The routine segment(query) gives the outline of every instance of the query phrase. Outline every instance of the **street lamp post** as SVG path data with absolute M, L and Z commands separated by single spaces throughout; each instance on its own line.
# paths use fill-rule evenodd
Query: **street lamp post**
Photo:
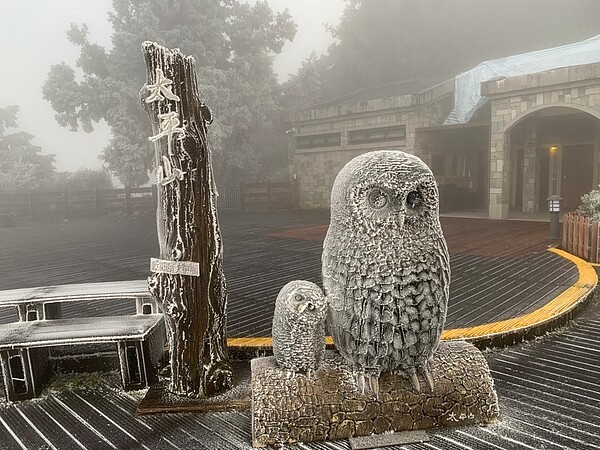
M 552 195 L 547 199 L 548 203 L 548 207 L 550 214 L 550 239 L 560 239 L 560 229 L 559 225 L 560 207 L 560 201 L 563 199 L 556 195 Z

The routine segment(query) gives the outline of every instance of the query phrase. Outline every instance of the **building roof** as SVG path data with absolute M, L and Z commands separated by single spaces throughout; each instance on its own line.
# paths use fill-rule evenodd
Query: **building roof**
M 419 93 L 436 85 L 445 81 L 452 79 L 453 75 L 444 76 L 429 78 L 423 78 L 397 82 L 390 83 L 373 87 L 363 88 L 342 96 L 313 105 L 310 109 L 317 109 L 339 104 L 344 103 L 351 103 L 364 101 L 381 98 L 386 98 L 395 96 Z
M 478 109 L 486 103 L 487 99 L 481 93 L 481 84 L 487 81 L 548 71 L 555 69 L 596 63 L 600 63 L 600 34 L 583 41 L 546 49 L 538 50 L 482 62 L 474 68 L 455 76 L 451 75 L 402 81 L 364 88 L 336 98 L 315 104 L 302 112 L 324 111 L 338 105 L 358 105 L 364 102 L 423 93 L 443 83 L 445 87 L 444 92 L 453 91 L 454 99 L 454 106 L 442 125 L 458 125 L 468 123 Z M 381 102 L 374 106 L 376 110 L 381 107 Z M 305 117 L 314 118 L 314 114 L 309 114 Z M 383 103 L 388 107 L 388 103 Z
M 576 43 L 540 50 L 482 62 L 474 68 L 456 76 L 454 80 L 454 108 L 445 120 L 443 125 L 466 123 L 471 119 L 475 111 L 485 102 L 485 98 L 481 94 L 481 83 L 495 78 L 525 75 L 560 68 L 600 62 L 600 35 Z

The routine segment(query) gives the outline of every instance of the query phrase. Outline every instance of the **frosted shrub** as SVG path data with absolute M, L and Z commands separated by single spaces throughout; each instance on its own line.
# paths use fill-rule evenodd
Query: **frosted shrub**
M 594 189 L 581 197 L 582 203 L 577 210 L 578 213 L 582 215 L 590 218 L 595 221 L 600 221 L 600 189 Z

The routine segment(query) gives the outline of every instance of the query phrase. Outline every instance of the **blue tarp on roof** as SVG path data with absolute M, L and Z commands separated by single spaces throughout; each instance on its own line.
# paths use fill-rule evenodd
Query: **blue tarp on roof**
M 472 117 L 474 113 L 485 101 L 480 92 L 480 83 L 499 77 L 507 77 L 523 75 L 555 69 L 559 68 L 600 62 L 600 34 L 584 41 L 557 47 L 530 52 L 483 62 L 474 68 L 455 76 L 454 101 L 454 108 L 445 120 L 444 125 L 467 123 Z

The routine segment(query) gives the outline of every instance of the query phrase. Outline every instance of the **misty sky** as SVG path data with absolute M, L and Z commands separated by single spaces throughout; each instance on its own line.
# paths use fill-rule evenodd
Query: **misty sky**
M 71 23 L 87 23 L 90 31 L 90 41 L 110 47 L 111 28 L 106 14 L 111 8 L 111 0 L 28 0 L 22 1 L 0 0 L 0 41 L 4 50 L 0 73 L 0 108 L 15 104 L 20 106 L 18 122 L 21 129 L 35 135 L 34 144 L 42 147 L 42 154 L 56 154 L 56 169 L 74 171 L 81 167 L 98 168 L 102 166 L 98 156 L 110 138 L 109 128 L 103 123 L 98 124 L 93 133 L 71 132 L 57 125 L 51 105 L 42 98 L 41 89 L 51 65 L 64 61 L 73 66 L 78 56 L 77 48 L 68 42 L 65 33 Z M 331 37 L 325 30 L 325 24 L 338 24 L 344 7 L 344 0 L 267 0 L 273 10 L 278 11 L 288 8 L 299 28 L 293 43 L 287 44 L 275 61 L 275 70 L 281 81 L 296 72 L 302 60 L 306 59 L 314 49 L 318 54 L 323 53 L 331 42 Z

